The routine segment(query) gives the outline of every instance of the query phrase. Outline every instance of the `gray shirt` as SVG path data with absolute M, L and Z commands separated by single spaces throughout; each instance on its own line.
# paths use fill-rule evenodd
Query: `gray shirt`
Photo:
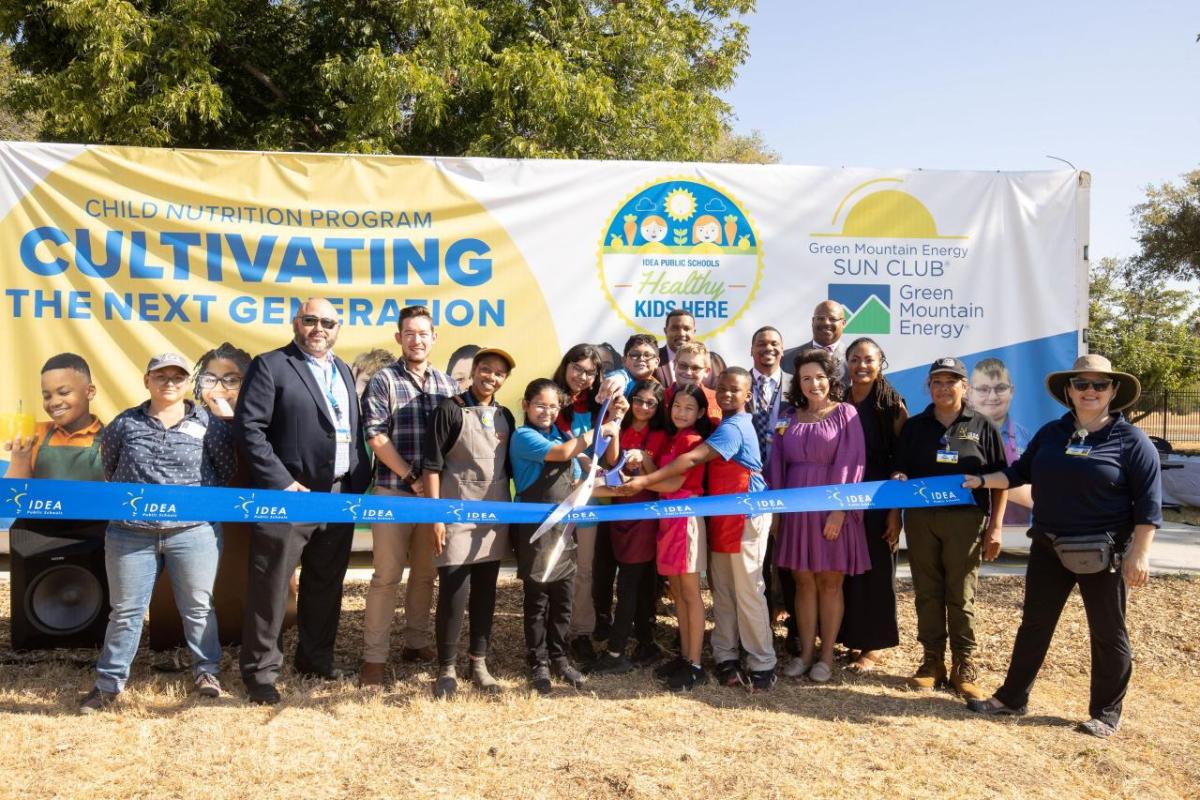
M 103 431 L 100 446 L 105 480 L 116 482 L 195 486 L 224 486 L 231 480 L 236 465 L 232 426 L 187 399 L 185 416 L 175 425 L 167 429 L 161 421 L 149 414 L 149 401 L 120 413 Z M 195 521 L 133 520 L 121 521 L 123 527 L 154 531 L 178 530 L 200 524 Z

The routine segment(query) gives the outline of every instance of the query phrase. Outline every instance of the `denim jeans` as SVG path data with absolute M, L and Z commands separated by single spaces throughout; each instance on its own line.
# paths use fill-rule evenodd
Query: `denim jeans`
M 221 651 L 212 595 L 222 541 L 220 526 L 206 523 L 180 530 L 163 533 L 140 531 L 109 523 L 105 539 L 105 558 L 112 609 L 97 667 L 96 686 L 103 691 L 120 693 L 128 679 L 131 664 L 136 654 L 154 585 L 161 569 L 166 567 L 183 624 L 185 639 L 191 652 L 194 678 L 203 673 L 218 673 Z

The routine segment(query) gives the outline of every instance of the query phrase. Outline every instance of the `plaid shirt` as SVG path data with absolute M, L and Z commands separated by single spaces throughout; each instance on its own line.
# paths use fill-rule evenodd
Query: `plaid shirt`
M 380 434 L 386 434 L 404 460 L 415 467 L 420 466 L 427 425 L 434 411 L 444 399 L 457 395 L 460 391 L 457 383 L 446 374 L 430 366 L 426 367 L 424 388 L 420 386 L 403 361 L 399 360 L 393 364 L 380 369 L 371 379 L 362 397 L 362 416 L 365 439 L 369 440 Z M 375 482 L 377 486 L 403 491 L 411 491 L 388 466 L 376 459 Z

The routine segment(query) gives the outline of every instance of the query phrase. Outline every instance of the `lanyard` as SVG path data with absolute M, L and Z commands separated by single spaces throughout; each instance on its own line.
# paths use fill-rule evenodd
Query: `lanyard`
M 322 378 L 322 388 L 331 408 L 336 422 L 340 427 L 343 423 L 343 414 L 335 396 L 333 388 L 337 373 L 336 364 L 330 358 L 328 374 L 321 365 L 313 359 L 320 369 L 319 373 Z

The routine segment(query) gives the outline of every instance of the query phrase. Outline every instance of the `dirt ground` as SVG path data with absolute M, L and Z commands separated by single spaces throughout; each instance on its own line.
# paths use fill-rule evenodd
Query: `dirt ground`
M 911 588 L 903 583 L 900 601 L 902 641 L 877 673 L 859 677 L 839 669 L 828 686 L 784 679 L 767 695 L 709 685 L 682 697 L 661 692 L 647 671 L 592 680 L 583 692 L 559 687 L 546 699 L 526 690 L 518 583 L 502 582 L 492 663 L 506 690 L 495 700 L 465 690 L 451 703 L 431 699 L 432 667 L 394 666 L 394 684 L 380 695 L 361 691 L 352 683 L 319 683 L 284 675 L 285 703 L 269 709 L 248 706 L 236 677 L 236 651 L 225 653 L 227 697 L 207 702 L 189 694 L 188 673 L 158 672 L 150 666 L 163 658 L 142 651 L 117 710 L 89 717 L 75 716 L 78 699 L 90 686 L 93 651 L 17 654 L 0 649 L 0 798 L 482 797 L 541 798 L 1003 797 L 1200 797 L 1200 649 L 1200 579 L 1162 576 L 1131 596 L 1129 614 L 1136 664 L 1121 731 L 1104 742 L 1071 730 L 1086 714 L 1089 653 L 1086 626 L 1077 594 L 1068 607 L 1025 719 L 996 721 L 975 717 L 947 692 L 909 692 L 902 681 L 918 661 Z M 1019 617 L 1023 581 L 1019 578 L 985 578 L 978 593 L 982 683 L 989 690 L 1001 682 Z M 357 662 L 366 584 L 348 585 L 339 650 L 346 662 Z M 9 587 L 0 583 L 0 642 L 8 642 Z M 671 640 L 670 621 L 662 617 L 661 641 Z

